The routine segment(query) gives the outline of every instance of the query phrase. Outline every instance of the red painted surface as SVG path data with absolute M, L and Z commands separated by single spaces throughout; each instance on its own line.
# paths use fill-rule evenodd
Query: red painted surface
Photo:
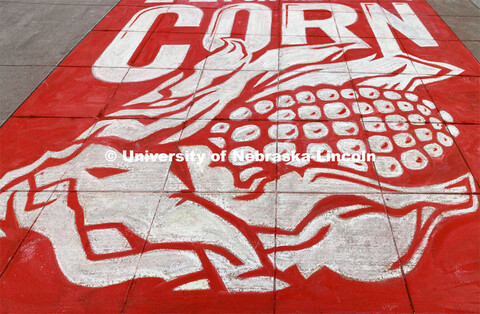
M 290 108 L 296 115 L 290 122 L 287 115 L 278 121 L 269 119 L 271 113 L 257 113 L 249 100 L 271 84 L 282 90 L 283 75 L 300 71 L 297 64 L 277 71 L 291 60 L 280 54 L 276 63 L 260 63 L 250 71 L 257 73 L 239 95 L 212 117 L 201 115 L 213 111 L 214 104 L 200 113 L 192 102 L 175 111 L 154 113 L 156 100 L 149 99 L 129 106 L 124 105 L 150 92 L 182 72 L 184 79 L 191 78 L 194 94 L 181 97 L 197 97 L 206 73 L 217 73 L 209 86 L 219 86 L 244 68 L 227 61 L 207 59 L 222 49 L 206 49 L 203 39 L 215 11 L 227 4 L 214 2 L 194 3 L 204 14 L 199 27 L 175 27 L 176 15 L 168 13 L 158 17 L 127 63 L 133 67 L 143 67 L 154 61 L 162 44 L 190 44 L 188 55 L 178 68 L 160 77 L 138 82 L 107 82 L 94 77 L 92 70 L 94 63 L 137 12 L 156 5 L 137 0 L 122 0 L 95 28 L 0 129 L 0 178 L 35 162 L 49 151 L 61 151 L 75 144 L 80 146 L 62 158 L 53 158 L 2 186 L 5 214 L 0 221 L 0 228 L 6 235 L 0 238 L 1 251 L 0 306 L 1 312 L 121 312 L 411 312 L 478 312 L 480 241 L 479 209 L 434 223 L 435 218 L 442 213 L 473 206 L 479 190 L 480 169 L 479 134 L 480 113 L 479 64 L 424 0 L 406 1 L 439 46 L 421 47 L 396 29 L 389 41 L 398 42 L 408 65 L 381 74 L 373 67 L 357 69 L 354 61 L 382 52 L 379 42 L 369 25 L 359 1 L 335 0 L 327 3 L 347 5 L 358 13 L 358 21 L 347 28 L 369 45 L 368 49 L 346 49 L 352 42 L 342 37 L 337 62 L 344 62 L 344 73 L 350 79 L 332 89 L 338 94 L 353 87 L 359 94 L 350 99 L 340 96 L 346 108 L 327 110 L 328 101 L 314 101 L 321 108 L 321 117 L 300 115 L 301 101 Z M 214 153 L 248 145 L 260 151 L 269 144 L 295 144 L 298 152 L 305 152 L 310 143 L 324 143 L 338 151 L 338 141 L 347 137 L 366 144 L 364 151 L 373 151 L 367 137 L 378 134 L 392 142 L 392 150 L 378 155 L 394 156 L 405 171 L 398 177 L 381 176 L 379 165 L 370 162 L 366 171 L 351 170 L 350 180 L 368 187 L 369 191 L 345 190 L 338 186 L 295 194 L 299 185 L 278 178 L 293 172 L 302 175 L 316 164 L 293 166 L 284 162 L 263 162 L 237 166 L 228 161 L 213 163 L 207 169 L 229 169 L 234 185 L 228 186 L 212 181 L 199 189 L 192 174 L 194 170 L 185 162 L 175 162 L 165 171 L 146 167 L 139 169 L 106 163 L 103 155 L 86 155 L 92 146 L 101 145 L 119 150 L 178 152 L 182 146 L 205 145 Z M 366 214 L 381 214 L 387 227 L 394 220 L 414 213 L 414 236 L 410 246 L 388 270 L 398 270 L 399 276 L 390 279 L 356 280 L 330 263 L 305 278 L 300 263 L 282 267 L 271 253 L 291 250 L 296 251 L 314 247 L 325 239 L 333 223 L 321 229 L 310 239 L 291 246 L 279 244 L 270 248 L 259 238 L 259 233 L 275 237 L 298 234 L 319 215 L 334 209 L 361 204 L 366 208 L 348 210 L 339 217 L 347 222 Z M 261 267 L 243 274 L 243 278 L 264 276 L 271 278 L 273 291 L 231 291 L 205 251 L 213 251 L 235 266 L 242 265 L 242 257 L 214 241 L 155 241 L 114 219 L 88 225 L 79 195 L 86 192 L 94 199 L 106 198 L 119 207 L 117 192 L 125 193 L 124 204 L 135 206 L 150 196 L 153 200 L 139 210 L 154 213 L 162 193 L 201 206 L 235 227 L 253 248 Z M 59 263 L 55 246 L 41 227 L 47 213 L 58 220 L 58 225 L 77 230 L 87 261 L 100 261 L 149 253 L 164 249 L 192 252 L 197 256 L 203 269 L 167 280 L 155 275 L 135 277 L 93 288 L 90 284 L 73 283 Z M 373 103 L 372 97 L 360 94 L 362 75 L 371 72 L 380 76 L 421 76 L 420 85 L 411 93 L 436 105 L 426 113 L 417 107 L 411 112 L 402 110 L 395 103 L 391 109 L 372 106 L 373 114 L 353 110 L 357 102 Z M 195 192 L 213 193 L 213 200 L 236 192 L 239 199 L 254 201 L 264 195 L 289 192 L 298 202 L 298 208 L 288 202 L 289 196 L 273 198 L 269 223 L 244 221 L 204 195 Z M 452 142 L 442 147 L 443 154 L 428 159 L 428 164 L 420 170 L 407 169 L 400 156 L 405 150 L 416 149 L 423 152 L 417 163 L 423 163 L 425 143 L 439 143 L 436 137 L 424 143 L 414 135 L 420 127 L 435 135 L 442 131 Z M 108 227 L 117 230 L 127 241 L 130 248 L 120 252 L 96 253 L 87 235 L 89 231 Z M 120 119 L 135 121 L 145 127 L 161 121 L 174 125 L 140 139 L 129 140 L 141 127 L 128 129 L 123 135 L 101 133 L 118 120 L 112 114 L 123 112 Z M 261 2 L 272 11 L 271 39 L 266 46 L 252 53 L 250 61 L 258 60 L 269 50 L 282 48 L 282 7 L 286 2 Z M 304 199 L 314 193 L 330 195 L 315 205 L 292 231 L 281 225 L 294 219 Z M 330 86 L 325 84 L 289 89 L 260 98 L 276 104 L 276 98 L 283 95 L 295 98 L 299 92 L 313 92 Z M 334 44 L 335 40 L 319 29 L 307 29 L 307 45 Z M 313 122 L 322 123 L 330 133 L 317 139 L 308 138 L 304 125 Z M 248 15 L 240 14 L 235 21 L 231 37 L 244 40 Z M 415 63 L 415 57 L 441 64 L 436 75 L 421 75 L 421 63 Z M 202 279 L 208 280 L 209 290 L 174 291 L 179 286 Z M 234 141 L 234 130 L 246 125 L 253 126 L 244 136 L 248 139 L 258 129 L 261 137 L 241 142 Z M 422 191 L 423 187 L 443 184 L 470 173 L 474 176 L 435 192 Z M 127 178 L 120 191 L 101 179 L 128 175 L 135 170 L 139 172 Z M 423 252 L 411 270 L 401 272 L 421 245 L 422 239 L 428 239 Z M 438 119 L 439 129 L 430 121 L 423 125 L 409 119 L 411 113 Z M 415 143 L 401 147 L 393 139 L 400 133 L 409 133 Z M 307 20 L 330 18 L 332 14 L 321 9 L 304 15 Z M 392 251 L 401 240 L 401 230 L 379 241 L 391 243 Z M 210 120 L 190 138 L 184 133 L 199 120 Z M 243 106 L 252 112 L 240 121 L 232 119 L 232 113 Z M 417 192 L 448 199 L 442 203 L 423 201 Z M 430 205 L 436 207 L 424 225 L 420 224 L 423 210 Z M 240 172 L 253 167 L 261 169 L 247 180 L 242 180 Z M 212 135 L 212 128 L 219 123 L 229 123 L 228 131 Z M 341 260 L 344 246 L 328 252 L 340 256 L 335 263 L 348 265 L 351 261 Z M 225 147 L 221 149 L 207 139 L 214 136 L 224 139 Z M 449 203 L 448 194 L 465 196 L 459 204 Z M 404 206 L 399 207 L 392 203 L 397 195 L 405 195 Z M 378 133 L 365 125 L 381 123 L 386 130 Z M 390 1 L 377 1 L 387 11 L 396 12 Z M 444 64 L 462 68 L 463 72 L 451 75 Z M 228 85 L 219 98 L 229 95 L 237 85 Z M 273 287 L 273 277 L 287 284 L 286 288 Z M 269 137 L 269 130 L 276 125 L 278 141 Z M 96 123 L 105 128 L 93 128 L 88 136 L 78 137 Z M 345 134 L 337 134 L 335 122 L 348 122 L 340 127 Z M 56 211 L 47 210 L 51 204 L 67 204 Z M 292 127 L 280 138 L 280 124 Z M 454 120 L 449 122 L 439 111 L 447 111 Z M 293 209 L 291 217 L 280 209 L 289 206 Z M 30 212 L 23 224 L 19 211 Z M 379 86 L 380 92 L 393 91 L 393 87 Z M 346 170 L 343 166 L 329 164 L 329 169 Z M 260 216 L 262 209 L 244 206 Z M 268 80 L 259 81 L 265 72 L 272 72 Z M 428 82 L 443 75 L 451 76 L 444 80 Z M 460 133 L 455 135 L 446 125 L 454 126 Z M 182 183 L 171 183 L 172 175 L 178 177 Z M 363 120 L 371 114 L 379 119 L 372 121 Z M 339 77 L 338 69 L 330 71 L 333 78 Z M 172 136 L 177 138 L 173 142 L 161 143 Z M 333 54 L 322 63 L 333 63 Z M 369 193 L 377 196 L 378 202 L 368 198 Z M 400 98 L 406 100 L 405 90 L 400 90 Z M 321 130 L 318 126 L 310 131 L 317 135 Z M 255 187 L 254 180 L 263 177 L 263 181 Z M 85 169 L 75 168 L 77 164 L 86 164 Z M 385 142 L 379 146 L 386 150 L 389 144 Z M 66 215 L 53 216 L 63 209 Z M 394 113 L 399 121 L 389 121 Z M 179 0 L 176 4 L 193 4 Z M 68 215 L 73 221 L 61 220 Z

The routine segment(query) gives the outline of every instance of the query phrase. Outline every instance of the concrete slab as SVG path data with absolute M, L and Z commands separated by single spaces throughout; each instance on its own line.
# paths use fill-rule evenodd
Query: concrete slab
M 464 16 L 442 16 L 443 19 L 452 30 L 456 34 L 460 40 L 465 41 L 480 41 L 480 17 Z
M 16 2 L 8 1 L 0 1 L 0 39 L 2 43 L 0 47 L 0 83 L 1 89 L 0 120 L 0 126 L 35 89 L 62 59 L 69 53 L 112 7 L 118 1 L 84 1 L 80 3 L 76 1 L 68 3 L 61 1 L 56 5 L 48 1 L 39 2 L 35 1 Z
M 470 0 L 426 0 L 432 7 L 438 15 L 442 16 L 446 15 L 457 16 L 480 16 L 480 8 L 476 5 Z
M 466 41 L 466 40 L 462 42 L 465 44 L 465 45 L 469 50 L 476 58 L 476 59 L 480 61 L 480 41 Z
M 0 51 L 0 61 L 2 65 L 56 65 L 70 52 L 111 8 L 107 6 L 86 6 L 39 4 L 15 3 L 6 3 L 0 13 L 0 40 L 2 44 Z
M 40 82 L 44 80 L 49 73 L 53 70 L 53 66 L 0 66 L 0 126 L 5 122 L 31 93 L 36 89 Z

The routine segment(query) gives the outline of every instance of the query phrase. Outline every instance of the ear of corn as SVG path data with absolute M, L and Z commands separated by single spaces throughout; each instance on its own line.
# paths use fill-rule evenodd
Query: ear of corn
M 449 125 L 447 130 L 441 119 L 451 123 L 452 117 L 445 111 L 438 112 L 434 103 L 411 92 L 365 87 L 353 89 L 348 86 L 337 88 L 317 86 L 316 88 L 303 88 L 299 91 L 287 93 L 283 92 L 251 103 L 240 104 L 233 102 L 226 107 L 224 113 L 228 120 L 213 120 L 208 127 L 208 138 L 214 149 L 227 149 L 228 163 L 218 165 L 231 168 L 241 182 L 268 172 L 276 172 L 278 177 L 293 170 L 298 172 L 313 167 L 332 167 L 365 175 L 374 165 L 363 161 L 343 161 L 324 163 L 316 157 L 334 153 L 349 154 L 371 152 L 376 154 L 375 169 L 381 178 L 401 177 L 406 171 L 420 171 L 443 156 L 447 148 L 453 145 L 452 135 L 457 136 L 459 131 Z M 292 162 L 279 161 L 275 170 L 276 161 L 239 161 L 231 158 L 233 153 L 239 151 L 265 154 L 272 153 L 308 153 L 311 157 L 310 161 Z

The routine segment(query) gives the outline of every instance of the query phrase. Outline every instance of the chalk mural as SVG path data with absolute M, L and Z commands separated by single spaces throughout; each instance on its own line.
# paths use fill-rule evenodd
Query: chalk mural
M 380 3 L 361 3 L 356 10 L 347 3 L 281 3 L 276 10 L 268 3 L 235 3 L 207 9 L 191 4 L 168 4 L 151 2 L 137 11 L 91 64 L 91 73 L 98 82 L 135 86 L 158 81 L 149 91 L 133 94 L 119 106 L 105 110 L 104 116 L 59 150 L 50 150 L 41 157 L 4 174 L 0 180 L 2 217 L 16 220 L 20 229 L 30 227 L 50 240 L 60 269 L 71 283 L 88 287 L 105 287 L 136 278 L 152 277 L 174 282 L 173 290 L 218 290 L 261 293 L 285 289 L 327 268 L 354 282 L 381 282 L 414 270 L 440 222 L 479 210 L 474 178 L 468 170 L 455 168 L 448 178 L 424 179 L 435 176 L 436 169 L 456 147 L 454 141 L 460 132 L 452 123 L 457 117 L 434 104 L 424 86 L 450 80 L 464 72 L 463 66 L 407 52 L 394 34 L 400 33 L 416 47 L 434 49 L 439 44 L 407 1 L 386 8 Z M 374 152 L 376 161 L 343 161 L 324 163 L 317 160 L 267 161 L 237 161 L 231 155 L 239 152 L 328 154 Z M 131 63 L 156 27 L 162 27 L 162 16 L 172 16 L 171 28 L 197 29 L 200 46 L 193 46 L 178 33 L 176 43 L 157 43 L 142 64 Z M 130 162 L 121 158 L 123 151 L 190 154 L 207 157 L 202 161 Z M 211 155 L 226 151 L 226 160 L 212 161 Z M 323 18 L 310 18 L 308 12 L 323 11 Z M 373 37 L 362 37 L 362 28 L 371 30 Z M 311 30 L 322 32 L 314 41 L 309 35 Z M 105 159 L 105 153 L 118 156 L 114 162 Z M 40 191 L 25 194 L 16 191 Z

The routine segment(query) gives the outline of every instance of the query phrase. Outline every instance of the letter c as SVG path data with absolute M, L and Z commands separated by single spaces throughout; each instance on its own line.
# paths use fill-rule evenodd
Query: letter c
M 174 26 L 195 27 L 199 26 L 203 16 L 203 11 L 195 6 L 185 5 L 162 5 L 148 8 L 139 12 L 129 21 L 95 62 L 92 69 L 93 74 L 97 79 L 108 82 L 120 83 L 121 82 L 136 82 L 149 80 L 157 78 L 174 71 L 179 67 L 184 60 L 190 47 L 190 44 L 180 45 L 162 45 L 155 59 L 148 65 L 141 67 L 133 67 L 128 64 L 129 61 L 158 17 L 163 14 L 170 13 L 175 13 L 179 16 Z

